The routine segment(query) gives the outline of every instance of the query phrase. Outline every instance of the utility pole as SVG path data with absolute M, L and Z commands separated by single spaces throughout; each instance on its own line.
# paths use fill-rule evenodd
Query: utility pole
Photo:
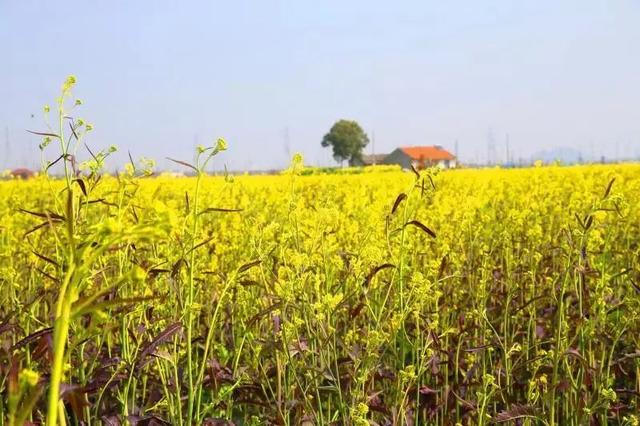
M 490 127 L 487 136 L 487 165 L 492 166 L 496 156 L 495 143 L 494 135 Z
M 5 157 L 3 164 L 3 168 L 9 168 L 10 164 L 10 150 L 9 130 L 8 126 L 5 126 Z
M 510 142 L 509 138 L 509 134 L 507 132 L 506 136 L 506 140 L 505 142 L 506 148 L 506 165 L 510 165 L 511 161 L 510 160 L 509 141 Z
M 372 130 L 372 140 L 371 138 L 372 146 L 372 161 L 373 165 L 376 165 L 375 148 L 375 131 Z
M 199 144 L 199 137 L 197 133 L 194 133 L 193 138 L 193 143 L 192 149 L 193 155 L 193 164 L 196 164 L 198 155 L 197 152 L 197 148 Z
M 291 161 L 291 153 L 290 140 L 289 127 L 285 126 L 284 130 L 283 137 L 284 148 L 287 159 L 287 161 Z

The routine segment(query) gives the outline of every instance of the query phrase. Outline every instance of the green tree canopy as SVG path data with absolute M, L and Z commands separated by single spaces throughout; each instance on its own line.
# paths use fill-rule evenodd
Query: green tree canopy
M 362 151 L 370 141 L 360 126 L 356 121 L 344 120 L 338 120 L 331 128 L 329 132 L 323 138 L 321 143 L 322 147 L 327 147 L 331 146 L 333 150 L 333 156 L 336 161 L 341 163 L 345 160 L 348 160 L 350 165 L 362 159 Z

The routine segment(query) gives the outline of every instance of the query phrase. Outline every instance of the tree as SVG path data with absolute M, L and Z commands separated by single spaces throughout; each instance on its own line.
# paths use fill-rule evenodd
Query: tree
M 351 166 L 362 160 L 362 151 L 370 141 L 360 126 L 356 121 L 344 120 L 338 120 L 331 128 L 329 132 L 323 138 L 321 143 L 322 147 L 326 147 L 331 146 L 333 150 L 333 156 L 336 161 L 341 163 L 345 160 L 348 160 Z

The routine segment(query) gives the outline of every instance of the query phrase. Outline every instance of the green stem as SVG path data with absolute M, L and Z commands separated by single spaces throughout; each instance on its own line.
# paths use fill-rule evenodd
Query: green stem
M 192 337 L 193 331 L 193 303 L 195 290 L 194 286 L 195 252 L 195 248 L 198 229 L 198 202 L 201 179 L 201 173 L 199 170 L 197 176 L 194 200 L 192 234 L 192 240 L 190 257 L 189 274 L 187 306 L 187 359 L 188 381 L 189 386 L 188 393 L 187 424 L 192 424 L 194 413 L 194 400 L 197 393 L 194 388 L 193 377 Z M 199 414 L 199 408 L 196 406 L 196 419 Z
M 67 290 L 71 281 L 75 265 L 71 264 L 65 276 L 59 297 L 56 310 L 56 319 L 54 325 L 54 338 L 53 347 L 54 357 L 51 374 L 48 402 L 48 411 L 46 424 L 52 426 L 56 426 L 59 408 L 58 404 L 60 395 L 59 390 L 64 368 L 64 359 L 66 342 L 70 323 L 70 317 L 71 305 Z

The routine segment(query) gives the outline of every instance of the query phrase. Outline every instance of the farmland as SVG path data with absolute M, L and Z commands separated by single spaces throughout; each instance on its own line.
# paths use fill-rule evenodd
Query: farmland
M 484 424 L 517 420 L 525 424 L 638 424 L 640 307 L 639 225 L 640 165 L 623 165 L 405 172 L 385 170 L 339 175 L 307 175 L 298 156 L 287 173 L 277 176 L 150 178 L 133 165 L 117 178 L 90 174 L 78 179 L 41 178 L 0 183 L 0 351 L 3 425 L 50 419 L 68 424 L 207 424 L 351 425 Z M 59 383 L 59 393 L 50 391 L 50 383 Z

